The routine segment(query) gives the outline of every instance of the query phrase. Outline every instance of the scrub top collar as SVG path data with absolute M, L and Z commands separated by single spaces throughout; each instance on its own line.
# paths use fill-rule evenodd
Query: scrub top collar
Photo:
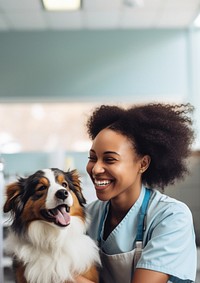
M 133 247 L 133 245 L 129 246 L 129 242 L 135 242 L 136 238 L 137 231 L 138 217 L 144 198 L 146 189 L 143 185 L 138 199 L 137 200 L 130 209 L 122 220 L 109 235 L 106 240 L 103 239 L 103 235 L 105 222 L 109 209 L 110 204 L 110 200 L 109 203 L 108 201 L 104 209 L 99 226 L 98 235 L 98 241 L 99 245 L 105 252 L 109 254 L 125 252 L 130 251 Z M 123 239 L 127 238 L 127 232 L 131 232 L 129 236 L 134 238 L 134 241 L 126 241 Z

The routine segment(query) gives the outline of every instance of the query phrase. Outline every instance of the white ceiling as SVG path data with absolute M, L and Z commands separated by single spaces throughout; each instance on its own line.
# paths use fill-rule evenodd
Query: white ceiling
M 0 31 L 21 30 L 46 30 L 89 29 L 105 29 L 148 28 L 185 28 L 189 27 L 200 10 L 200 0 L 143 0 L 145 6 L 141 7 L 131 7 L 124 4 L 125 1 L 134 1 L 132 0 L 83 0 L 81 10 L 76 12 L 48 12 L 44 10 L 40 0 L 0 0 Z

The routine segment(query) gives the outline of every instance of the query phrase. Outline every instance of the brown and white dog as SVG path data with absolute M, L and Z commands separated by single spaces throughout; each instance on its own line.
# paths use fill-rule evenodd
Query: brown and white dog
M 13 254 L 14 261 L 13 264 L 17 283 L 59 283 L 74 282 L 76 276 L 81 275 L 95 282 L 98 282 L 98 276 L 97 267 L 100 263 L 98 249 L 93 240 L 85 234 L 86 230 L 86 215 L 84 211 L 85 200 L 81 190 L 79 177 L 76 170 L 65 172 L 56 168 L 50 169 L 40 170 L 26 178 L 19 178 L 18 181 L 7 186 L 6 191 L 7 198 L 4 207 L 4 213 L 11 212 L 11 227 L 7 241 L 7 248 L 9 252 Z

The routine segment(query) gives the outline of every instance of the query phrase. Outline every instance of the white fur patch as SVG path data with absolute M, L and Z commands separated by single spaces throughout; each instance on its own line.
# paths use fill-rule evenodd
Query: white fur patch
M 45 173 L 45 177 L 49 180 L 50 184 L 50 188 L 49 186 L 46 202 L 46 207 L 47 209 L 51 209 L 61 204 L 65 204 L 69 206 L 70 208 L 73 204 L 73 198 L 70 192 L 68 190 L 68 196 L 64 201 L 55 197 L 55 194 L 58 190 L 63 189 L 64 189 L 60 184 L 56 182 L 55 177 L 55 176 L 52 170 L 48 169 L 44 169 L 43 172 Z
M 88 236 L 84 234 L 85 226 L 80 218 L 72 216 L 70 225 L 66 228 L 59 228 L 52 224 L 41 221 L 35 221 L 30 224 L 28 231 L 28 236 L 24 239 L 19 238 L 15 233 L 11 234 L 7 240 L 6 243 L 10 252 L 17 256 L 26 265 L 25 272 L 26 280 L 31 283 L 62 283 L 66 281 L 74 281 L 74 275 L 80 274 L 86 272 L 89 267 L 95 263 L 100 264 L 98 249 L 93 240 Z

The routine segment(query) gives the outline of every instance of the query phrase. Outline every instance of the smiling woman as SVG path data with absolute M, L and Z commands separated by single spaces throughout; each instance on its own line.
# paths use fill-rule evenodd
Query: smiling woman
M 100 272 L 101 282 L 118 283 L 139 283 L 143 282 L 154 283 L 172 283 L 194 282 L 196 270 L 196 250 L 195 237 L 192 216 L 188 207 L 183 203 L 161 193 L 158 188 L 162 190 L 167 186 L 184 177 L 188 170 L 185 160 L 189 155 L 194 136 L 190 114 L 194 110 L 190 104 L 183 105 L 157 104 L 151 104 L 137 105 L 126 108 L 115 106 L 103 105 L 95 109 L 87 124 L 89 135 L 92 141 L 87 167 L 87 171 L 93 183 L 98 199 L 88 206 L 88 211 L 91 216 L 91 225 L 87 233 L 99 244 L 102 263 L 102 268 Z

